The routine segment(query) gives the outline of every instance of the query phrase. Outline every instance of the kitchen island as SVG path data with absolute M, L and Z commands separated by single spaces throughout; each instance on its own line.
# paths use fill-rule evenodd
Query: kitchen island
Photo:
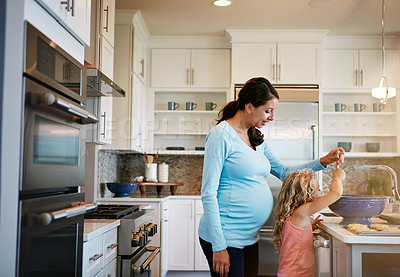
M 329 234 L 330 240 L 330 251 L 332 267 L 332 276 L 342 277 L 345 276 L 353 277 L 364 276 L 400 276 L 400 233 L 396 236 L 366 236 L 354 234 L 338 224 L 343 219 L 340 217 L 322 216 L 323 222 L 320 223 L 320 229 Z M 387 224 L 387 222 L 378 218 L 372 218 L 373 223 L 378 224 Z

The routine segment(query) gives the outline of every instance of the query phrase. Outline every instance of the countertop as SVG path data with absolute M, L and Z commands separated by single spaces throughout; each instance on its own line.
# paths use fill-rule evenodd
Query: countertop
M 122 197 L 102 198 L 98 198 L 97 201 L 99 203 L 111 203 L 109 202 L 118 203 L 127 203 L 144 202 L 148 203 L 155 202 L 162 202 L 168 199 L 197 199 L 201 200 L 201 196 L 193 195 L 165 195 L 167 196 L 163 196 L 157 197 L 158 196 L 142 197 L 125 197 L 127 198 Z
M 120 220 L 110 219 L 84 219 L 84 229 L 83 242 L 85 242 L 106 232 L 120 225 Z
M 392 236 L 388 237 L 380 236 L 362 236 L 354 234 L 342 227 L 339 223 L 342 219 L 342 217 L 334 217 L 321 215 L 321 217 L 324 221 L 319 224 L 321 229 L 325 231 L 339 240 L 345 243 L 354 244 L 392 244 L 390 245 L 396 244 L 400 245 L 400 231 L 398 236 Z M 378 218 L 371 218 L 372 223 L 378 223 L 387 224 L 387 222 Z

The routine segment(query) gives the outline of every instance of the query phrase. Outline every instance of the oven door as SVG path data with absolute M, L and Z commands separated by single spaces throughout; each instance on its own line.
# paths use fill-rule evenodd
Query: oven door
M 151 247 L 143 247 L 138 253 L 134 255 L 130 258 L 126 258 L 123 256 L 119 256 L 123 258 L 121 258 L 121 276 L 126 277 L 151 277 L 151 262 L 156 258 L 160 251 L 160 247 L 149 246 Z
M 24 127 L 24 160 L 22 191 L 24 193 L 45 189 L 50 190 L 59 190 L 60 188 L 84 186 L 85 148 L 86 129 L 84 124 L 93 123 L 97 122 L 97 118 L 84 110 L 56 92 L 26 77 L 25 80 L 25 104 Z
M 19 237 L 19 276 L 41 276 L 62 277 L 81 276 L 82 272 L 82 256 L 84 213 L 95 206 L 81 203 L 84 199 L 84 193 L 72 193 L 53 196 L 41 197 L 30 199 L 20 201 L 21 218 L 21 227 Z

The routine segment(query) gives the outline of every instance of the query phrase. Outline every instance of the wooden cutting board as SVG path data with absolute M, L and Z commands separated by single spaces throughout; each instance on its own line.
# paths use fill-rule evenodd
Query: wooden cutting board
M 400 214 L 387 214 L 383 213 L 379 215 L 379 218 L 385 220 L 390 224 L 395 224 L 400 225 Z

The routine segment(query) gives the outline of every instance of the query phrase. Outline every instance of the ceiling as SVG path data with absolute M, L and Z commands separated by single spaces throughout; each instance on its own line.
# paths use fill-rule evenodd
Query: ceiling
M 381 35 L 382 0 L 317 0 L 321 2 L 333 2 L 333 5 L 324 7 L 313 7 L 308 4 L 310 0 L 232 0 L 232 5 L 225 7 L 217 7 L 212 4 L 212 0 L 116 0 L 116 9 L 133 9 L 140 10 L 151 36 L 224 36 L 226 29 L 328 29 L 328 35 L 349 36 L 358 36 Z M 386 11 L 385 16 L 385 36 L 400 36 L 400 0 L 385 0 Z

